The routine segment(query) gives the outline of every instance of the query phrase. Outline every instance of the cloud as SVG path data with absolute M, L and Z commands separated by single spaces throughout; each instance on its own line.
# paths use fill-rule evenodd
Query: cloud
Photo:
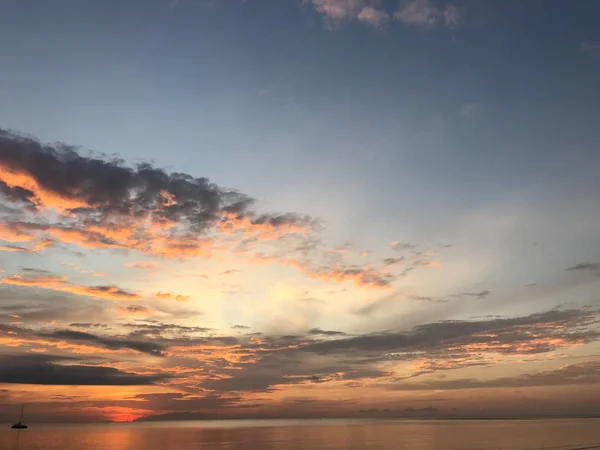
M 403 0 L 393 15 L 394 19 L 408 25 L 429 29 L 442 25 L 451 28 L 456 28 L 460 26 L 462 19 L 461 13 L 457 6 L 449 3 L 442 7 L 432 0 Z M 316 11 L 324 15 L 327 21 L 335 23 L 351 20 L 357 20 L 379 28 L 390 20 L 391 15 L 386 11 L 376 7 L 376 3 L 365 0 L 307 0 L 312 4 Z
M 93 348 L 99 348 L 111 350 L 120 350 L 125 349 L 154 356 L 162 356 L 162 352 L 166 347 L 162 344 L 155 342 L 112 336 L 103 336 L 86 332 L 67 329 L 56 329 L 51 331 L 39 330 L 35 330 L 28 328 L 0 324 L 0 335 L 12 341 L 14 345 L 19 345 L 32 343 L 37 344 L 43 344 L 62 341 L 74 344 L 84 344 Z
M 383 10 L 375 8 L 371 1 L 364 0 L 310 0 L 315 10 L 324 15 L 327 20 L 331 22 L 340 22 L 348 20 L 357 20 L 366 23 L 375 27 L 379 27 L 389 20 L 389 14 Z
M 84 341 L 82 342 L 97 344 L 105 348 L 113 350 L 126 349 L 130 349 L 138 352 L 156 356 L 162 356 L 163 345 L 153 342 L 141 341 L 124 338 L 101 336 L 85 332 L 70 330 L 56 330 L 49 333 L 40 333 L 37 335 L 49 338 L 64 339 L 71 341 Z
M 27 202 L 31 210 L 26 217 L 34 216 L 34 220 L 13 220 L 1 224 L 3 240 L 10 242 L 24 242 L 45 236 L 87 248 L 102 248 L 118 250 L 134 250 L 147 254 L 167 258 L 183 258 L 207 255 L 211 249 L 215 231 L 223 233 L 242 233 L 255 239 L 274 240 L 283 236 L 311 232 L 315 222 L 308 216 L 291 213 L 275 214 L 257 213 L 252 208 L 254 201 L 244 194 L 217 186 L 206 178 L 199 178 L 183 173 L 169 173 L 146 162 L 130 168 L 121 160 L 100 155 L 84 155 L 74 147 L 62 144 L 44 145 L 33 139 L 0 129 L 0 180 L 5 201 L 12 203 Z M 45 220 L 49 214 L 58 219 L 53 224 Z
M 330 267 L 321 267 L 313 268 L 302 262 L 288 258 L 283 260 L 284 264 L 294 267 L 304 274 L 311 278 L 319 279 L 324 281 L 340 283 L 347 282 L 352 282 L 355 286 L 368 289 L 381 290 L 390 289 L 395 276 L 388 272 L 370 267 L 363 267 L 339 265 Z
M 432 322 L 406 330 L 350 336 L 342 332 L 315 328 L 308 331 L 306 335 L 289 336 L 259 335 L 218 336 L 210 328 L 172 324 L 151 320 L 122 324 L 118 327 L 132 330 L 129 334 L 108 336 L 73 330 L 36 330 L 0 324 L 0 337 L 11 338 L 16 345 L 40 345 L 39 340 L 81 344 L 112 350 L 126 349 L 156 356 L 165 356 L 169 366 L 164 370 L 172 375 L 171 385 L 197 385 L 198 389 L 209 390 L 215 394 L 235 392 L 270 392 L 288 385 L 303 385 L 333 383 L 349 383 L 354 386 L 377 382 L 390 389 L 421 390 L 413 385 L 428 386 L 429 381 L 416 382 L 408 381 L 422 375 L 469 367 L 491 365 L 501 356 L 534 355 L 600 340 L 600 334 L 594 327 L 598 321 L 597 312 L 592 310 L 551 310 L 547 312 L 512 318 L 487 317 L 482 320 Z M 381 367 L 387 363 L 410 364 L 409 375 L 391 373 Z M 109 331 L 101 325 L 83 322 L 88 329 Z M 180 369 L 173 366 L 184 362 Z
M 137 262 L 133 262 L 125 264 L 125 266 L 130 268 L 149 269 L 156 269 L 160 268 L 160 264 L 158 262 L 154 261 L 135 261 Z
M 115 312 L 122 315 L 143 316 L 147 316 L 152 314 L 152 310 L 150 308 L 140 305 L 130 305 L 126 306 L 115 308 Z
M 461 17 L 460 11 L 455 5 L 451 4 L 446 5 L 444 9 L 440 9 L 433 0 L 404 0 L 394 14 L 395 19 L 409 25 L 420 27 L 426 29 L 430 29 L 440 25 L 444 25 L 450 28 L 455 28 L 460 25 Z
M 600 43 L 586 42 L 582 42 L 581 47 L 582 51 L 588 53 L 592 55 L 600 55 Z
M 80 365 L 72 362 L 76 359 L 51 355 L 29 354 L 0 355 L 0 383 L 34 384 L 43 385 L 75 385 L 82 386 L 103 385 L 107 386 L 130 385 L 149 385 L 168 378 L 166 374 L 150 375 L 141 375 L 122 371 L 112 367 Z M 66 365 L 60 364 L 67 361 Z
M 54 241 L 49 239 L 45 239 L 36 243 L 31 247 L 26 247 L 8 244 L 6 245 L 0 245 L 0 251 L 11 252 L 16 252 L 37 253 L 45 249 L 54 245 Z M 2 237 L 0 237 L 0 240 L 2 240 Z
M 462 296 L 474 297 L 478 299 L 483 299 L 490 295 L 492 291 L 486 290 L 478 292 L 474 293 L 472 293 L 468 292 L 460 294 Z
M 362 9 L 357 17 L 358 20 L 369 24 L 375 27 L 378 27 L 385 23 L 389 20 L 389 14 L 383 11 L 374 8 L 369 6 Z
M 324 14 L 327 18 L 338 21 L 351 19 L 356 17 L 366 6 L 365 0 L 311 0 L 314 7 L 318 12 Z
M 28 252 L 31 251 L 27 248 L 19 246 L 13 245 L 3 245 L 5 246 L 0 246 L 0 251 L 7 252 Z
M 12 276 L 0 279 L 0 284 L 5 284 L 26 287 L 33 287 L 58 291 L 97 298 L 101 298 L 111 300 L 122 300 L 129 301 L 142 299 L 140 294 L 123 289 L 113 285 L 84 286 L 69 282 L 67 278 L 63 276 L 49 275 L 14 275 Z
M 567 365 L 555 370 L 543 371 L 525 374 L 513 377 L 504 377 L 487 380 L 482 380 L 467 378 L 452 380 L 439 380 L 424 382 L 417 384 L 400 383 L 386 386 L 391 390 L 445 390 L 468 389 L 491 388 L 515 388 L 545 386 L 574 385 L 581 384 L 596 384 L 600 382 L 600 362 L 594 361 L 588 361 L 582 363 Z
M 172 324 L 151 320 L 146 320 L 145 323 L 131 323 L 121 324 L 123 327 L 136 330 L 129 334 L 130 338 L 134 337 L 137 339 L 153 339 L 164 338 L 164 333 L 175 334 L 179 337 L 183 335 L 198 334 L 198 333 L 203 334 L 215 331 L 211 328 L 205 327 L 191 326 Z
M 110 329 L 110 327 L 106 324 L 98 323 L 84 322 L 86 323 L 80 322 L 74 322 L 69 325 L 70 327 L 79 328 L 87 328 L 106 329 Z
M 33 139 L 0 129 L 0 179 L 6 186 L 4 200 L 11 205 L 26 200 L 31 204 L 27 211 L 17 208 L 7 217 L 0 213 L 1 249 L 15 251 L 29 249 L 35 252 L 55 243 L 120 253 L 135 252 L 158 258 L 183 259 L 212 256 L 216 253 L 227 252 L 258 258 L 260 249 L 268 248 L 274 255 L 262 258 L 276 264 L 292 266 L 307 276 L 329 282 L 352 282 L 355 286 L 368 289 L 388 289 L 399 275 L 391 272 L 397 268 L 389 257 L 384 267 L 360 266 L 351 263 L 352 253 L 331 255 L 319 236 L 321 229 L 319 221 L 309 216 L 295 213 L 265 213 L 254 210 L 254 200 L 239 192 L 218 186 L 205 178 L 199 178 L 183 173 L 169 173 L 146 162 L 129 167 L 120 159 L 87 153 L 66 144 L 44 145 Z M 16 276 L 4 281 L 16 285 L 28 285 L 111 299 L 136 300 L 140 295 L 114 286 L 81 286 L 59 278 L 41 280 Z M 319 7 L 335 16 L 347 6 L 344 1 L 334 4 L 323 1 Z M 126 263 L 129 268 L 155 269 L 159 263 L 151 260 Z M 373 20 L 375 12 L 367 9 L 361 17 L 366 20 Z M 410 247 L 408 257 L 418 258 L 420 254 Z M 416 267 L 408 263 L 402 269 L 404 273 Z M 360 5 L 357 15 L 367 6 Z
M 333 336 L 344 336 L 347 334 L 345 333 L 340 331 L 328 330 L 323 330 L 319 328 L 313 328 L 308 331 L 308 334 L 311 335 Z
M 241 270 L 233 269 L 228 269 L 230 270 L 226 270 L 222 272 L 221 271 L 221 275 L 230 275 L 235 273 L 239 273 L 240 271 Z
M 285 385 L 342 382 L 348 382 L 356 386 L 382 379 L 389 386 L 410 384 L 406 381 L 422 375 L 471 367 L 493 365 L 501 356 L 536 355 L 600 340 L 600 332 L 593 329 L 598 320 L 596 311 L 552 310 L 542 313 L 513 318 L 492 318 L 474 321 L 449 321 L 429 323 L 403 331 L 346 336 L 318 329 L 308 331 L 309 339 L 302 336 L 262 336 L 258 338 L 241 336 L 234 339 L 215 338 L 189 339 L 182 340 L 179 348 L 170 347 L 171 355 L 197 355 L 198 361 L 216 371 L 214 376 L 201 382 L 200 387 L 216 392 L 242 391 L 251 392 L 269 392 L 280 389 Z M 406 375 L 393 374 L 382 368 L 382 364 L 398 362 L 411 365 Z
M 167 292 L 157 292 L 153 295 L 158 299 L 165 300 L 186 301 L 190 300 L 190 296 L 184 295 L 180 295 Z
M 600 270 L 600 264 L 596 263 L 591 263 L 587 262 L 585 263 L 581 263 L 574 266 L 568 268 L 567 271 L 574 271 L 585 270 L 596 271 Z
M 595 312 L 572 310 L 552 310 L 547 312 L 516 318 L 502 318 L 474 321 L 446 321 L 420 325 L 406 331 L 379 333 L 341 339 L 323 341 L 304 346 L 299 350 L 323 354 L 347 354 L 367 352 L 380 352 L 392 359 L 415 359 L 415 352 L 421 352 L 421 357 L 430 356 L 451 358 L 451 353 L 456 352 L 464 357 L 465 351 L 472 355 L 486 353 L 509 354 L 532 354 L 548 352 L 556 348 L 582 344 L 600 339 L 600 332 L 589 328 L 598 321 Z
M 287 235 L 300 234 L 309 234 L 316 226 L 316 221 L 308 216 L 289 213 L 285 214 L 271 215 L 263 214 L 253 218 L 237 213 L 229 213 L 226 220 L 221 221 L 217 229 L 226 234 L 239 234 L 248 239 L 269 240 L 275 240 Z
M 412 301 L 413 300 L 432 303 L 448 303 L 448 300 L 443 298 L 438 297 L 426 296 L 419 296 L 413 295 L 409 297 Z

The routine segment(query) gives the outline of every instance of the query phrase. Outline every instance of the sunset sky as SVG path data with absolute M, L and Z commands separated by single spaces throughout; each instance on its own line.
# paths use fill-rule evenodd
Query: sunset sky
M 383 417 L 472 417 L 600 414 L 600 2 L 455 0 L 5 0 L 0 3 L 0 421 L 12 422 L 26 403 L 26 421 L 126 421 L 141 418 Z

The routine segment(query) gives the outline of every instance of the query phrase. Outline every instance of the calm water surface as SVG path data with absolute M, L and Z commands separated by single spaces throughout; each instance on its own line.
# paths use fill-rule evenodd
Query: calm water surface
M 341 420 L 201 421 L 88 425 L 33 425 L 26 431 L 9 430 L 7 426 L 0 429 L 0 450 L 117 450 L 186 450 L 190 449 L 247 450 L 305 450 L 348 449 L 473 450 L 479 449 L 542 450 L 577 450 L 600 449 L 600 419 L 554 419 L 547 420 L 469 421 Z

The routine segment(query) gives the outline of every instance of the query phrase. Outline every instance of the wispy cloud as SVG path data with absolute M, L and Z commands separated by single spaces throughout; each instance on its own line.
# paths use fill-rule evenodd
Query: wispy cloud
M 461 296 L 472 297 L 479 299 L 483 299 L 490 295 L 492 291 L 486 290 L 482 290 L 484 291 L 476 292 L 467 292 L 460 294 Z
M 399 7 L 394 14 L 395 19 L 408 25 L 420 27 L 426 29 L 430 29 L 440 25 L 444 25 L 450 28 L 455 28 L 459 26 L 461 21 L 461 15 L 459 10 L 454 4 L 448 4 L 443 7 L 438 6 L 438 4 L 432 0 L 406 0 L 401 2 Z
M 568 271 L 581 271 L 583 270 L 596 271 L 600 270 L 600 264 L 596 263 L 591 263 L 587 262 L 585 263 L 580 263 L 566 269 Z
M 133 292 L 111 285 L 86 286 L 72 283 L 65 276 L 47 275 L 15 275 L 0 279 L 0 284 L 6 284 L 15 286 L 32 287 L 64 292 L 97 298 L 113 300 L 125 300 L 127 301 L 138 300 L 142 298 L 139 293 Z
M 114 312 L 120 315 L 142 317 L 146 317 L 152 314 L 152 310 L 146 306 L 140 305 L 129 305 L 127 306 L 123 306 L 115 308 Z
M 390 18 L 389 14 L 383 11 L 367 6 L 361 10 L 357 17 L 358 20 L 369 24 L 375 27 L 378 27 L 386 23 Z
M 135 261 L 137 262 L 132 262 L 125 264 L 125 266 L 130 268 L 147 269 L 156 269 L 160 268 L 160 264 L 158 262 L 154 261 Z
M 337 21 L 357 18 L 358 14 L 367 6 L 366 0 L 310 0 L 315 9 L 319 12 L 323 14 L 328 18 Z
M 581 47 L 582 51 L 592 55 L 599 56 L 600 56 L 600 43 L 596 42 L 582 42 Z
M 393 14 L 381 8 L 380 3 L 367 0 L 309 0 L 317 11 L 325 16 L 326 20 L 336 23 L 351 20 L 357 20 L 375 27 L 380 27 L 388 22 L 392 17 L 402 23 L 427 29 L 442 25 L 451 28 L 456 28 L 460 26 L 462 19 L 461 12 L 456 5 L 449 3 L 440 5 L 432 0 L 406 0 L 401 2 L 398 8 Z
M 595 361 L 589 361 L 587 362 L 567 365 L 555 370 L 550 370 L 528 373 L 512 377 L 505 377 L 488 380 L 481 380 L 470 378 L 464 378 L 452 380 L 445 380 L 429 381 L 417 384 L 400 383 L 387 386 L 390 390 L 446 390 L 469 389 L 492 388 L 514 388 L 548 386 L 597 384 L 600 380 L 600 363 Z
M 156 292 L 154 295 L 157 299 L 166 300 L 186 301 L 190 300 L 190 296 L 185 295 L 175 294 L 168 292 Z
M 71 329 L 62 329 L 58 328 L 50 331 L 44 329 L 38 330 L 23 327 L 0 325 L 0 336 L 4 338 L 2 344 L 15 347 L 33 344 L 37 346 L 51 346 L 63 349 L 71 349 L 75 353 L 101 353 L 98 349 L 103 349 L 115 351 L 124 350 L 142 353 L 154 356 L 161 356 L 164 349 L 164 344 L 117 336 L 95 334 Z M 81 345 L 82 349 L 77 347 Z

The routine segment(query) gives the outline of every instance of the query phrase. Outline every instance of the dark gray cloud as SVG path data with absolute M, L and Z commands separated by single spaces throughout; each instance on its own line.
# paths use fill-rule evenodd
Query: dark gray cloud
M 221 275 L 228 275 L 241 272 L 239 271 L 241 270 L 233 269 L 228 269 L 230 270 L 226 270 L 222 272 L 221 271 Z
M 266 214 L 262 214 L 252 220 L 252 223 L 256 225 L 268 225 L 275 228 L 290 226 L 304 226 L 309 225 L 313 226 L 316 225 L 316 221 L 309 216 L 305 215 L 300 215 L 292 213 L 285 213 L 276 215 Z
M 128 248 L 134 245 L 136 249 L 151 253 L 151 244 L 140 241 L 116 241 L 104 233 L 90 230 L 90 226 L 110 227 L 121 220 L 130 223 L 138 219 L 151 220 L 156 223 L 176 223 L 179 229 L 169 231 L 171 239 L 179 240 L 177 250 L 181 257 L 198 249 L 203 244 L 197 240 L 200 233 L 217 226 L 235 230 L 240 223 L 238 219 L 248 219 L 251 225 L 271 230 L 311 229 L 315 221 L 308 216 L 291 213 L 277 214 L 258 214 L 251 209 L 255 200 L 237 191 L 220 187 L 206 178 L 194 177 L 184 173 L 169 173 L 146 162 L 128 167 L 122 159 L 89 153 L 65 144 L 43 145 L 35 139 L 0 129 L 0 165 L 6 170 L 32 178 L 37 186 L 35 192 L 9 185 L 4 180 L 0 186 L 0 192 L 7 201 L 23 203 L 34 209 L 49 194 L 69 207 L 67 216 L 61 218 L 62 222 L 55 224 L 14 220 L 6 225 L 17 230 L 44 231 L 61 236 L 75 236 L 87 246 L 101 245 L 106 248 Z
M 18 315 L 22 323 L 43 323 L 55 321 L 70 322 L 88 322 L 91 317 L 96 321 L 108 321 L 111 317 L 111 311 L 98 302 L 73 294 L 48 290 L 39 290 L 35 292 L 19 287 L 2 284 L 0 288 L 0 315 L 5 314 Z
M 385 379 L 407 384 L 409 379 L 432 373 L 491 364 L 498 354 L 509 355 L 533 355 L 599 340 L 600 332 L 594 329 L 597 319 L 597 310 L 585 310 L 554 310 L 517 318 L 486 317 L 481 320 L 467 321 L 447 321 L 425 324 L 401 331 L 349 336 L 318 329 L 310 330 L 307 335 L 261 336 L 261 343 L 250 342 L 249 336 L 190 338 L 155 340 L 167 346 L 212 346 L 239 345 L 238 349 L 231 351 L 240 353 L 240 363 L 234 368 L 226 360 L 202 363 L 204 367 L 228 377 L 217 377 L 203 381 L 199 387 L 217 392 L 242 391 L 269 392 L 281 385 L 304 383 L 325 383 L 336 380 L 348 381 L 347 387 L 361 387 L 366 380 Z M 393 361 L 419 361 L 419 367 L 408 377 L 400 379 L 380 369 L 382 362 Z M 315 359 L 311 354 L 321 355 Z
M 600 270 L 600 264 L 596 263 L 591 263 L 587 262 L 585 263 L 581 263 L 574 266 L 568 268 L 567 271 L 569 271 L 590 270 L 591 271 Z
M 428 349 L 446 348 L 469 344 L 488 344 L 491 350 L 506 353 L 526 351 L 530 353 L 545 352 L 553 348 L 552 343 L 539 338 L 548 337 L 562 338 L 566 343 L 592 342 L 600 337 L 600 332 L 588 328 L 598 320 L 594 312 L 578 310 L 552 310 L 546 312 L 515 318 L 503 318 L 475 321 L 444 321 L 417 326 L 408 331 L 381 333 L 318 342 L 302 347 L 301 350 L 321 354 L 347 353 L 376 351 L 381 352 L 398 352 L 421 351 Z M 521 343 L 528 343 L 532 346 L 525 351 Z
M 129 306 L 122 307 L 120 308 L 124 311 L 132 314 L 141 313 L 145 313 L 151 311 L 150 309 L 144 306 L 140 305 L 127 305 Z
M 422 296 L 416 296 L 414 295 L 409 297 L 411 298 L 409 299 L 413 300 L 431 303 L 448 303 L 449 301 L 448 299 L 440 298 L 442 297 Z
M 51 355 L 31 354 L 13 354 L 11 355 L 0 355 L 0 383 L 7 383 L 50 385 L 147 385 L 169 378 L 165 375 L 140 375 L 121 371 L 115 368 L 100 366 L 90 366 L 72 363 L 77 359 Z M 65 361 L 69 364 L 59 364 Z
M 59 329 L 51 331 L 38 330 L 34 330 L 27 328 L 0 324 L 0 335 L 4 335 L 8 337 L 29 339 L 36 340 L 67 341 L 73 343 L 83 343 L 100 348 L 104 348 L 112 350 L 128 349 L 155 356 L 161 356 L 165 346 L 156 342 L 131 339 L 119 337 L 105 336 L 80 331 L 65 329 Z
M 382 260 L 384 266 L 388 266 L 396 264 L 400 262 L 404 261 L 405 258 L 404 257 L 401 257 L 397 258 L 386 258 Z
M 50 275 L 53 273 L 47 270 L 35 268 L 26 267 L 22 267 L 21 270 L 23 272 L 32 275 L 30 274 L 39 275 Z
M 181 335 L 196 334 L 204 334 L 215 330 L 207 327 L 188 326 L 166 323 L 152 320 L 148 320 L 140 323 L 125 323 L 120 325 L 123 327 L 135 330 L 128 334 L 128 338 L 145 339 L 151 339 L 163 337 L 166 334 L 172 335 L 173 334 Z
M 0 194 L 4 196 L 8 200 L 12 202 L 22 203 L 26 205 L 29 209 L 35 209 L 35 204 L 32 200 L 35 198 L 35 194 L 31 191 L 27 189 L 17 186 L 12 187 L 6 184 L 4 181 L 0 180 Z
M 600 383 L 600 362 L 596 361 L 588 361 L 582 363 L 567 365 L 558 369 L 538 372 L 526 374 L 514 377 L 505 377 L 488 380 L 481 380 L 469 378 L 450 380 L 439 380 L 416 383 L 408 383 L 400 382 L 388 385 L 387 388 L 391 390 L 404 390 L 408 391 L 419 390 L 445 390 L 491 388 L 514 388 L 544 386 L 572 385 L 583 384 L 596 384 Z
M 474 298 L 481 299 L 485 298 L 491 294 L 491 291 L 487 290 L 483 290 L 483 291 L 473 293 L 469 292 L 466 292 L 459 295 L 463 296 L 474 297 Z
M 136 340 L 123 338 L 101 336 L 85 332 L 70 330 L 56 330 L 49 333 L 38 333 L 38 335 L 48 338 L 63 339 L 73 342 L 80 341 L 97 344 L 105 348 L 113 350 L 124 349 L 129 349 L 155 356 L 162 356 L 162 351 L 164 347 L 156 342 Z
M 93 218 L 97 212 L 140 215 L 165 203 L 164 192 L 175 196 L 177 203 L 162 208 L 160 213 L 171 220 L 188 222 L 192 226 L 200 229 L 204 228 L 217 218 L 217 212 L 224 209 L 233 212 L 243 212 L 252 201 L 246 196 L 233 191 L 221 189 L 206 178 L 196 178 L 180 173 L 169 174 L 146 163 L 139 164 L 134 168 L 126 167 L 123 161 L 115 158 L 84 156 L 76 147 L 59 144 L 54 146 L 44 145 L 35 140 L 0 129 L 0 161 L 6 169 L 30 175 L 42 189 L 52 192 L 63 198 L 81 200 L 90 207 L 79 208 L 74 212 Z M 32 192 L 21 192 L 22 198 L 31 198 Z
M 332 336 L 346 336 L 347 334 L 343 332 L 339 331 L 331 330 L 323 330 L 319 328 L 313 328 L 308 331 L 308 334 L 311 335 Z

